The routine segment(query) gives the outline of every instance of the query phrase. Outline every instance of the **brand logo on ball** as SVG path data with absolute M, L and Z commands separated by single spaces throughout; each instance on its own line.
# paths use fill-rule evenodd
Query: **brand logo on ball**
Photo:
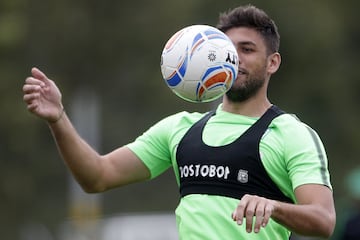
M 227 59 L 226 57 L 226 62 L 228 62 L 232 64 L 236 64 L 237 60 L 237 55 L 236 55 L 232 53 L 228 52 Z
M 208 56 L 208 60 L 211 62 L 214 62 L 216 59 L 216 55 L 214 51 L 210 51 L 212 52 L 209 52 Z

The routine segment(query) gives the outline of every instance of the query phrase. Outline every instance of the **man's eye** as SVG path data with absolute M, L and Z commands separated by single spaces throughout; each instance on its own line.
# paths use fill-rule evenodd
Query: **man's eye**
M 253 52 L 253 49 L 251 48 L 243 48 L 243 51 L 246 52 Z

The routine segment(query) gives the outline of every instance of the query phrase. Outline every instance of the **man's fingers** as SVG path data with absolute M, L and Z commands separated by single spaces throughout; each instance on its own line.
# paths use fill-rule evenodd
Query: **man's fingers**
M 238 225 L 241 225 L 243 221 L 245 214 L 246 207 L 248 203 L 247 199 L 244 197 L 243 197 L 237 207 L 232 215 L 234 221 L 236 221 Z
M 255 212 L 257 207 L 257 202 L 255 201 L 249 201 L 248 206 L 247 205 L 245 213 L 246 223 L 246 231 L 250 233 L 252 231 L 253 227 L 253 217 L 255 216 Z
M 32 80 L 30 76 L 30 79 L 28 80 L 33 81 L 33 79 L 41 80 L 39 84 L 43 87 L 48 86 L 50 85 L 52 81 L 41 71 L 38 68 L 34 67 L 31 70 L 31 71 L 33 78 Z
M 33 112 L 35 111 L 38 106 L 38 103 L 36 102 L 32 102 L 32 103 L 27 105 L 27 107 L 28 111 Z
M 274 210 L 274 206 L 272 205 L 266 205 L 264 214 L 264 218 L 261 226 L 263 227 L 267 227 L 265 226 L 267 225 Z
M 39 94 L 38 92 L 34 92 L 34 93 L 25 94 L 23 97 L 24 102 L 28 103 L 26 104 L 31 104 L 34 100 L 39 98 Z
M 257 233 L 259 232 L 264 220 L 265 204 L 263 201 L 259 201 L 259 202 L 256 207 L 255 218 L 256 216 L 254 227 L 254 232 Z
M 29 77 L 25 79 L 25 85 L 37 85 L 42 87 L 46 87 L 44 86 L 46 85 L 43 80 L 38 79 L 34 77 Z
M 245 195 L 240 201 L 234 212 L 232 214 L 232 219 L 240 225 L 245 221 L 246 223 L 246 231 L 250 233 L 254 230 L 255 233 L 258 233 L 260 231 L 261 227 L 265 227 L 267 225 L 274 210 L 274 205 L 275 201 L 271 200 L 261 197 L 253 195 Z
M 41 86 L 39 85 L 29 84 L 25 84 L 23 87 L 23 92 L 26 94 L 34 92 L 38 92 L 41 91 Z

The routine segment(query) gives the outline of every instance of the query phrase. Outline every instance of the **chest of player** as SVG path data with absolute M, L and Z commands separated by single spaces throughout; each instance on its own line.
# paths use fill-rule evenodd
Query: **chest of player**
M 268 175 L 261 161 L 259 153 L 259 144 L 262 137 L 271 122 L 274 118 L 283 113 L 278 108 L 272 107 L 257 121 L 246 131 L 234 141 L 223 146 L 209 146 L 204 143 L 202 139 L 202 132 L 208 120 L 215 113 L 209 113 L 191 127 L 181 140 L 178 146 L 176 156 L 180 180 L 180 193 L 182 197 L 189 194 L 211 194 L 231 197 L 239 199 L 245 194 L 254 194 L 273 199 L 285 201 L 292 201 L 285 197 Z

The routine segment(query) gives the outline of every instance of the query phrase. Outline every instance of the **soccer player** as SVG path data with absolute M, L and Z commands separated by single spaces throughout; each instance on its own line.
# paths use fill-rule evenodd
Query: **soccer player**
M 105 155 L 99 155 L 79 136 L 65 112 L 61 100 L 61 94 L 55 83 L 37 68 L 33 68 L 23 87 L 24 99 L 30 112 L 47 121 L 62 157 L 74 176 L 86 192 L 100 192 L 131 183 L 154 178 L 172 166 L 178 183 L 181 199 L 175 212 L 180 239 L 289 239 L 292 231 L 301 235 L 327 237 L 332 235 L 336 219 L 326 153 L 319 137 L 314 130 L 291 114 L 286 113 L 271 103 L 267 96 L 267 90 L 270 78 L 278 69 L 281 62 L 279 51 L 279 34 L 275 24 L 264 11 L 250 5 L 236 8 L 220 15 L 218 28 L 228 35 L 236 47 L 239 58 L 238 76 L 232 87 L 223 97 L 222 103 L 213 111 L 206 113 L 196 113 L 180 112 L 161 120 L 132 142 Z

